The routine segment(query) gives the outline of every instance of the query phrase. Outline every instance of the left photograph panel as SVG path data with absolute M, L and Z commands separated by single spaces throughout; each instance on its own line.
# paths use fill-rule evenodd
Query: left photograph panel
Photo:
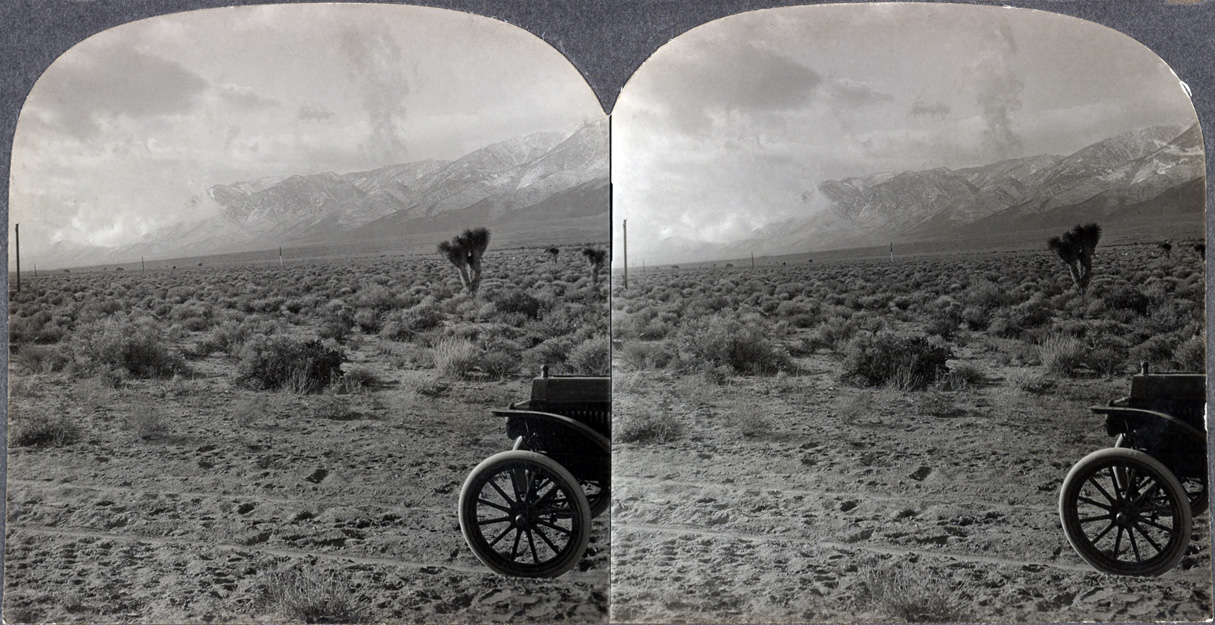
M 49 67 L 26 99 L 15 133 L 9 201 L 10 359 L 3 617 L 8 623 L 267 622 L 603 622 L 608 616 L 610 538 L 605 510 L 609 494 L 608 117 L 581 75 L 558 51 L 526 31 L 488 18 L 422 7 L 312 4 L 225 8 L 161 16 L 108 30 L 77 44 Z

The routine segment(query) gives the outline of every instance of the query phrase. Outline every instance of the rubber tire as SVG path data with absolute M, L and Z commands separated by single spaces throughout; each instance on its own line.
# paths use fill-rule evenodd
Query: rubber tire
M 610 479 L 603 483 L 602 482 L 595 484 L 600 490 L 593 496 L 587 495 L 592 518 L 597 518 L 610 507 Z M 585 494 L 589 480 L 579 481 L 583 488 Z
M 1192 528 L 1192 517 L 1187 494 L 1175 476 L 1161 463 L 1146 453 L 1128 448 L 1107 448 L 1092 453 L 1073 466 L 1065 478 L 1060 492 L 1059 511 L 1065 535 L 1074 549 L 1085 561 L 1102 572 L 1118 575 L 1143 576 L 1158 576 L 1172 569 L 1182 558 L 1188 545 Z M 1084 531 L 1080 521 L 1079 500 L 1080 492 L 1088 479 L 1106 468 L 1112 468 L 1120 480 L 1133 468 L 1138 473 L 1145 473 L 1161 486 L 1173 519 L 1167 542 L 1156 555 L 1143 562 L 1131 562 L 1112 557 L 1096 546 Z M 1119 491 L 1126 486 L 1114 486 L 1112 482 L 1108 485 Z M 1133 553 L 1128 546 L 1127 553 Z M 1121 491 L 1115 495 L 1121 497 Z
M 479 560 L 492 570 L 500 574 L 521 577 L 557 577 L 575 566 L 584 554 L 590 537 L 591 511 L 589 503 L 578 481 L 560 464 L 543 454 L 522 450 L 513 450 L 496 454 L 481 462 L 467 477 L 461 489 L 459 500 L 459 523 L 466 542 Z M 562 493 L 570 508 L 570 538 L 553 557 L 542 562 L 523 562 L 528 555 L 526 549 L 516 560 L 495 550 L 490 544 L 491 537 L 484 536 L 477 521 L 479 495 L 493 478 L 513 469 L 521 469 L 542 474 L 553 482 Z

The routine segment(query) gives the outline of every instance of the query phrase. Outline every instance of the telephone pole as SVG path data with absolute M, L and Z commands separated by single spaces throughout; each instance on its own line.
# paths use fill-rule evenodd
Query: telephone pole
M 623 219 L 623 224 L 623 288 L 628 289 L 628 271 L 627 248 L 627 219 Z
M 16 289 L 19 293 L 21 289 L 20 270 L 20 247 L 19 224 L 15 224 L 16 261 Z

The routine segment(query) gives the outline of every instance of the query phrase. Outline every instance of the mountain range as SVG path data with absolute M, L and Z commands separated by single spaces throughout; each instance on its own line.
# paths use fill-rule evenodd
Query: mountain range
M 806 190 L 807 216 L 766 224 L 744 240 L 718 245 L 686 241 L 663 241 L 671 260 L 744 258 L 750 253 L 773 255 L 933 241 L 960 241 L 963 246 L 977 247 L 1016 239 L 1035 240 L 1043 230 L 1068 228 L 1079 223 L 1098 222 L 1109 232 L 1151 220 L 1164 223 L 1172 219 L 1202 217 L 1205 205 L 1204 160 L 1201 134 L 1197 126 L 1154 126 L 1109 137 L 1066 156 L 1042 155 L 1005 160 L 981 166 L 958 169 L 939 168 L 869 175 L 821 182 L 815 190 L 830 201 L 826 209 L 811 211 L 808 201 L 816 191 Z
M 607 240 L 610 210 L 607 120 L 583 125 L 572 133 L 544 132 L 530 134 L 491 144 L 452 161 L 426 160 L 390 165 L 369 171 L 269 177 L 212 186 L 196 202 L 210 207 L 205 217 L 153 230 L 135 244 L 114 248 L 61 246 L 47 264 L 76 265 L 128 262 L 143 256 L 150 259 L 215 255 L 287 247 L 366 252 L 422 246 L 429 248 L 467 227 L 488 226 L 499 245 L 520 242 L 531 232 L 576 241 Z

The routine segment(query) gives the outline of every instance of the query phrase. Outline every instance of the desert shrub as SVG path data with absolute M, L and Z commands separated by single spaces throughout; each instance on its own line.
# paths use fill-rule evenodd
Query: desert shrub
M 428 297 L 418 304 L 408 309 L 392 311 L 385 316 L 380 335 L 392 340 L 409 340 L 417 334 L 441 326 L 443 319 L 443 314 L 432 297 Z
M 520 290 L 513 290 L 497 298 L 493 302 L 498 312 L 505 314 L 511 313 L 520 314 L 527 318 L 534 319 L 539 317 L 541 306 L 540 301 L 534 297 Z
M 1115 376 L 1124 374 L 1129 356 L 1129 346 L 1125 340 L 1119 337 L 1107 335 L 1093 338 L 1084 359 L 1084 364 L 1090 369 L 1104 376 Z
M 770 339 L 770 331 L 754 321 L 745 323 L 732 317 L 715 316 L 705 319 L 699 319 L 686 324 L 675 336 L 666 340 L 672 343 L 678 356 L 677 366 L 680 370 L 692 372 L 723 365 L 731 368 L 737 373 L 753 375 L 768 375 L 793 368 L 792 360 L 784 349 Z
M 169 377 L 185 369 L 183 358 L 169 349 L 160 329 L 149 319 L 118 318 L 107 320 L 90 325 L 81 335 L 84 343 L 78 353 L 82 352 L 93 364 L 125 370 L 133 377 L 142 378 Z
M 947 305 L 939 308 L 933 313 L 926 327 L 925 331 L 930 335 L 935 335 L 947 340 L 953 337 L 956 332 L 963 321 L 963 316 L 962 309 L 955 305 Z
M 559 336 L 545 340 L 526 351 L 524 355 L 524 363 L 529 369 L 538 370 L 541 365 L 555 365 L 564 363 L 576 345 L 569 336 Z
M 332 577 L 321 577 L 313 572 L 276 571 L 268 575 L 262 587 L 262 601 L 288 621 L 313 624 L 317 623 L 338 624 L 365 622 L 366 618 L 355 595 Z
M 481 358 L 479 367 L 491 378 L 500 380 L 512 378 L 519 372 L 520 362 L 518 355 L 512 353 L 500 351 L 488 351 Z
M 940 381 L 946 386 L 953 390 L 961 390 L 983 384 L 987 381 L 987 374 L 982 368 L 975 364 L 970 362 L 962 362 L 954 365 Z
M 57 346 L 27 344 L 19 347 L 16 353 L 11 356 L 13 364 L 32 373 L 47 373 L 61 371 L 68 367 L 72 361 L 69 353 Z
M 858 332 L 857 324 L 850 319 L 840 316 L 832 316 L 819 325 L 808 340 L 808 346 L 813 349 L 825 348 L 837 351 Z
M 49 446 L 60 447 L 71 444 L 79 439 L 81 432 L 79 425 L 72 418 L 61 411 L 55 415 L 51 415 L 44 412 L 36 412 L 16 422 L 11 435 L 12 444 L 21 447 L 45 447 Z
M 459 379 L 467 379 L 472 377 L 482 358 L 483 354 L 472 341 L 464 338 L 448 337 L 439 341 L 431 350 L 432 361 L 441 376 Z
M 356 366 L 343 373 L 338 383 L 340 391 L 346 393 L 355 393 L 378 386 L 380 381 L 378 376 L 369 368 L 360 366 Z
M 1153 304 L 1152 300 L 1146 295 L 1137 289 L 1125 284 L 1120 284 L 1104 290 L 1099 297 L 1107 309 L 1114 310 L 1129 311 L 1141 316 L 1146 314 Z
M 1175 335 L 1158 335 L 1150 337 L 1130 350 L 1130 360 L 1137 366 L 1142 363 L 1146 362 L 1154 369 L 1160 371 L 1169 370 L 1173 365 L 1173 355 L 1181 341 Z M 1200 371 L 1205 370 L 1205 365 L 1195 370 Z
M 328 346 L 319 340 L 299 341 L 283 336 L 272 337 L 256 336 L 249 340 L 241 350 L 238 371 L 241 381 L 254 388 L 270 390 L 285 388 L 300 393 L 308 393 L 318 391 L 341 377 L 341 365 L 345 360 L 345 353 L 341 348 Z
M 874 386 L 893 384 L 904 390 L 920 390 L 933 383 L 947 371 L 946 361 L 954 355 L 948 346 L 932 342 L 925 336 L 901 337 L 888 333 L 858 335 L 848 346 L 843 365 L 843 378 L 863 386 Z
M 1203 372 L 1206 368 L 1205 337 L 1201 335 L 1196 335 L 1180 344 L 1174 352 L 1174 366 L 1177 371 L 1188 372 Z
M 1084 365 L 1087 352 L 1087 348 L 1084 342 L 1074 336 L 1059 334 L 1051 334 L 1044 338 L 1038 346 L 1038 350 L 1042 365 L 1053 375 L 1066 376 L 1072 376 Z
M 891 564 L 885 566 L 869 565 L 863 569 L 859 599 L 896 621 L 912 623 L 929 622 L 958 622 L 967 620 L 968 615 L 953 591 L 947 587 L 939 576 L 927 575 L 910 567 Z
M 622 416 L 614 416 L 613 439 L 626 443 L 667 443 L 679 439 L 683 433 L 683 427 L 679 420 L 669 411 L 660 407 L 650 410 L 626 411 Z
M 155 404 L 148 402 L 144 402 L 134 405 L 127 419 L 127 425 L 140 440 L 154 440 L 163 439 L 168 435 L 169 429 L 168 424 L 159 407 Z
M 609 341 L 605 338 L 591 338 L 576 346 L 570 353 L 566 363 L 571 373 L 604 376 L 608 375 L 610 367 Z
M 373 308 L 367 307 L 357 309 L 354 313 L 353 318 L 354 324 L 358 326 L 361 331 L 368 334 L 379 332 L 382 326 L 380 316 L 380 312 Z

